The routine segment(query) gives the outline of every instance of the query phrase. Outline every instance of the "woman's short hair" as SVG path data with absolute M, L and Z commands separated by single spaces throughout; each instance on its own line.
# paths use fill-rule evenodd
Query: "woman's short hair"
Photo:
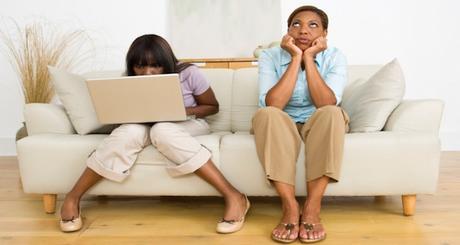
M 139 37 L 134 40 L 129 49 L 126 56 L 126 75 L 131 76 L 136 75 L 134 71 L 134 66 L 138 65 L 143 66 L 151 66 L 162 67 L 164 74 L 172 73 L 176 73 L 180 72 L 192 64 L 187 63 L 179 63 L 172 50 L 170 46 L 166 40 L 160 36 L 153 34 L 147 34 Z
M 295 15 L 299 13 L 299 12 L 310 11 L 315 13 L 320 17 L 323 28 L 326 30 L 328 29 L 328 17 L 326 13 L 322 10 L 313 6 L 309 5 L 307 5 L 299 7 L 292 12 L 289 17 L 287 22 L 288 24 L 288 28 L 290 27 L 293 19 Z

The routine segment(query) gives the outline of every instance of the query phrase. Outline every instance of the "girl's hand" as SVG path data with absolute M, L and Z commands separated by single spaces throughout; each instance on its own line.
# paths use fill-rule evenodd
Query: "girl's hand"
M 194 115 L 194 107 L 187 107 L 185 108 L 186 112 L 186 115 L 189 116 Z

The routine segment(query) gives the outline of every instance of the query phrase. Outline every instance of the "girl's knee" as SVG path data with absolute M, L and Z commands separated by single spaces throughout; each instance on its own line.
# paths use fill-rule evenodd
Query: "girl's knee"
M 149 126 L 141 124 L 124 124 L 120 126 L 119 131 L 120 135 L 125 139 L 131 142 L 133 142 L 139 144 L 144 145 L 148 138 Z
M 152 126 L 150 130 L 150 138 L 156 143 L 165 141 L 166 140 L 171 137 L 171 132 L 177 128 L 175 124 L 174 123 L 164 122 L 160 122 L 162 123 L 157 123 Z

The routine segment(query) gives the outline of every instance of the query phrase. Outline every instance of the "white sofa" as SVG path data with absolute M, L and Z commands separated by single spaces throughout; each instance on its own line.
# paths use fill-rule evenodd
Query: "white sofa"
M 404 100 L 393 112 L 388 119 L 383 131 L 371 133 L 355 133 L 346 135 L 342 170 L 340 182 L 330 184 L 325 194 L 329 196 L 368 196 L 399 195 L 403 197 L 403 214 L 410 215 L 414 214 L 415 194 L 435 193 L 438 178 L 440 155 L 440 144 L 438 132 L 443 106 L 442 100 Z M 25 108 L 25 118 L 29 136 L 17 141 L 17 148 L 20 171 L 24 192 L 43 194 L 45 211 L 52 214 L 55 210 L 56 194 L 67 193 L 75 183 L 85 167 L 85 159 L 106 135 L 102 134 L 77 135 L 63 107 L 52 104 L 27 104 Z M 262 167 L 257 158 L 253 136 L 249 134 L 250 124 L 253 113 L 257 110 L 257 68 L 243 68 L 238 70 L 226 69 L 203 69 L 204 74 L 211 80 L 212 86 L 220 103 L 220 113 L 208 118 L 213 134 L 198 137 L 199 141 L 212 151 L 214 162 L 233 185 L 250 196 L 275 196 L 276 192 L 266 183 Z M 212 187 L 194 175 L 174 178 L 169 176 L 164 167 L 168 160 L 160 154 L 150 145 L 142 151 L 128 178 L 122 183 L 103 180 L 90 190 L 88 194 L 101 195 L 165 195 L 198 196 L 219 195 Z M 370 77 L 380 66 L 349 66 L 349 81 Z M 303 149 L 299 157 L 297 166 L 296 195 L 306 195 L 303 158 Z

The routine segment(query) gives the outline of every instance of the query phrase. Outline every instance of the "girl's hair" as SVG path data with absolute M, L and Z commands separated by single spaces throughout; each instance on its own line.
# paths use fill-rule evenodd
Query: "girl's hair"
M 178 73 L 182 71 L 192 65 L 189 63 L 179 63 L 167 41 L 163 38 L 157 35 L 153 34 L 146 34 L 135 39 L 131 45 L 127 53 L 126 58 L 126 75 L 131 76 L 136 75 L 134 71 L 134 66 L 138 65 L 141 66 L 150 66 L 163 67 L 163 74 L 174 73 Z
M 288 18 L 287 24 L 288 22 L 288 28 L 290 27 L 294 16 L 300 12 L 307 11 L 313 12 L 315 13 L 320 17 L 323 28 L 326 30 L 328 29 L 328 17 L 326 13 L 324 11 L 313 6 L 307 5 L 299 7 L 292 12 Z

